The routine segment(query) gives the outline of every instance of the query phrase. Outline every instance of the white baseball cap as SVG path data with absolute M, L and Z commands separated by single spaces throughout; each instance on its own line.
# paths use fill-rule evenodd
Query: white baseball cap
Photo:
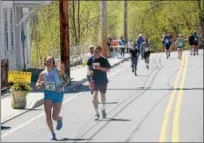
M 90 48 L 94 47 L 94 45 L 89 45 L 88 48 Z

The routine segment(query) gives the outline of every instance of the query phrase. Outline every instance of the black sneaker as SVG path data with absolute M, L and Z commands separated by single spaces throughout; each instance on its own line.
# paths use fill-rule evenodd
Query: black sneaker
M 149 65 L 147 65 L 146 68 L 149 69 Z
M 103 110 L 102 111 L 102 117 L 105 118 L 106 118 L 106 113 L 105 109 Z
M 95 120 L 98 120 L 100 118 L 100 114 L 99 113 L 95 115 Z
M 51 138 L 51 140 L 58 140 L 56 138 L 56 134 L 54 133 L 52 133 Z

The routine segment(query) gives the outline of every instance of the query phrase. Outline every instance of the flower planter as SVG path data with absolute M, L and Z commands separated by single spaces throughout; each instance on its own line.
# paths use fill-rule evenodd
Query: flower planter
M 25 108 L 27 104 L 26 97 L 29 92 L 27 91 L 11 91 L 12 96 L 12 100 L 11 105 L 13 109 L 25 109 Z

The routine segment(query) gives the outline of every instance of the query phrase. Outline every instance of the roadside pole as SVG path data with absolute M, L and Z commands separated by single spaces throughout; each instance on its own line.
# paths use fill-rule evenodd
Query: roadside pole
M 59 11 L 60 21 L 59 19 L 60 23 L 60 48 L 61 60 L 65 65 L 65 70 L 66 74 L 70 77 L 70 56 L 69 39 L 69 28 L 68 11 L 68 5 L 69 1 L 67 0 L 60 0 L 59 3 Z
M 106 1 L 104 0 L 102 1 L 100 1 L 100 5 L 101 19 L 102 33 L 102 55 L 107 58 L 108 56 L 107 41 L 107 18 L 106 14 L 107 12 L 106 5 Z

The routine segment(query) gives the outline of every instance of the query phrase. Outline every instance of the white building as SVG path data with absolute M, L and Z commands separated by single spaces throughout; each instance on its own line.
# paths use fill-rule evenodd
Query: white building
M 30 68 L 31 66 L 31 51 L 30 47 L 29 22 L 30 8 L 35 7 L 40 7 L 46 4 L 50 4 L 50 1 L 4 1 L 0 0 L 0 58 L 3 59 L 8 59 L 9 61 L 9 69 L 12 70 L 17 69 Z M 24 36 L 25 40 L 22 40 Z

